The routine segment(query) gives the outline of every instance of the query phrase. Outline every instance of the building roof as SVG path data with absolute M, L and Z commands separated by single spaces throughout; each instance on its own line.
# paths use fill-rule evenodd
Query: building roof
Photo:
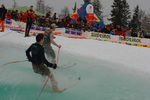
M 26 6 L 21 6 L 23 7 L 10 8 L 7 10 L 16 10 L 20 11 L 25 12 L 30 8 Z M 45 15 L 37 11 L 35 11 L 38 16 L 43 16 Z

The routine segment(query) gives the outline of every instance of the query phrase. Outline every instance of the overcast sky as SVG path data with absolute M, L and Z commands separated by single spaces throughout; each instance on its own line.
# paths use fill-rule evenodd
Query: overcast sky
M 46 4 L 54 7 L 54 8 L 56 12 L 60 12 L 60 8 L 61 9 L 65 6 L 69 6 L 67 7 L 71 8 L 73 7 L 75 2 L 77 2 L 77 7 L 79 8 L 80 6 L 83 2 L 83 0 L 45 0 Z M 130 9 L 134 10 L 132 9 L 138 4 L 140 7 L 141 8 L 144 10 L 146 10 L 146 12 L 149 12 L 150 8 L 150 0 L 127 0 L 128 4 L 129 2 L 130 8 Z M 103 12 L 107 14 L 108 13 L 110 12 L 111 7 L 113 0 L 99 0 L 102 2 L 103 8 Z M 18 6 L 28 6 L 36 4 L 36 0 L 16 0 Z M 13 1 L 14 0 L 0 0 L 0 4 L 4 3 L 8 9 L 9 6 L 9 8 L 12 7 Z
M 77 2 L 77 6 L 78 8 L 82 6 L 80 5 L 83 4 L 83 0 L 45 0 L 46 5 L 48 5 L 54 7 L 55 12 L 60 13 L 60 9 L 64 8 L 66 6 L 69 8 L 71 13 L 72 13 L 72 10 L 71 10 L 74 6 L 75 2 Z M 138 4 L 140 8 L 144 10 L 148 13 L 150 13 L 150 0 L 127 0 L 128 4 L 129 2 L 130 8 L 133 12 L 133 8 L 135 8 L 137 4 Z M 107 15 L 110 14 L 111 7 L 112 3 L 114 0 L 100 0 L 103 6 L 103 13 L 104 11 L 103 15 Z M 16 0 L 18 6 L 26 6 L 35 5 L 37 0 Z M 0 4 L 3 4 L 1 3 L 6 4 L 4 5 L 8 8 L 12 7 L 13 1 L 14 0 L 0 0 Z

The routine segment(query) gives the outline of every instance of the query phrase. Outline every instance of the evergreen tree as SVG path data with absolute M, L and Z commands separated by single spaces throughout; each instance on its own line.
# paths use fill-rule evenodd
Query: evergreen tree
M 113 22 L 111 23 L 116 26 L 117 25 L 122 25 L 122 23 L 121 19 L 123 15 L 122 14 L 122 5 L 121 0 L 114 0 L 112 7 L 111 14 L 111 18 L 109 19 Z
M 139 11 L 139 19 L 141 23 L 142 21 L 146 15 L 145 10 L 144 12 L 141 8 Z
M 130 18 L 130 11 L 128 3 L 127 4 L 126 0 L 114 0 L 112 7 L 111 13 L 111 17 L 110 20 L 111 20 L 113 25 L 115 26 L 118 25 L 123 26 L 127 26 L 128 24 L 128 22 Z
M 60 18 L 64 18 L 68 16 L 69 15 L 69 11 L 68 7 L 64 7 L 61 11 L 61 14 L 59 16 Z
M 92 3 L 94 8 L 94 12 L 97 16 L 99 18 L 102 20 L 102 5 L 100 1 L 98 0 L 94 0 Z
M 51 11 L 52 13 L 54 11 L 54 7 L 50 7 L 48 3 L 45 7 L 45 12 Z
M 141 9 L 140 8 L 139 15 L 139 19 L 141 23 L 141 30 L 149 30 L 150 28 L 150 15 L 145 13 L 145 11 L 144 11 Z
M 140 9 L 139 11 L 139 6 L 137 5 L 134 11 L 134 13 L 131 21 L 129 25 L 129 27 L 135 30 L 139 31 L 141 28 L 141 23 L 139 17 L 140 17 L 139 14 Z
M 145 15 L 142 20 L 141 23 L 141 30 L 144 30 L 149 31 L 150 27 L 150 15 Z
M 14 4 L 13 2 L 13 8 L 16 8 L 17 6 L 17 4 L 15 0 L 13 0 Z
M 122 21 L 122 25 L 126 27 L 129 25 L 130 20 L 131 16 L 130 13 L 131 13 L 129 8 L 129 4 L 125 1 L 127 0 L 122 0 L 122 9 L 123 7 L 122 11 L 123 9 L 122 14 L 123 14 Z
M 85 4 L 86 3 L 91 3 L 91 0 L 83 0 Z
M 73 9 L 72 7 L 73 13 L 75 13 L 77 9 L 76 3 L 76 1 Z
M 44 14 L 45 12 L 45 5 L 44 0 L 37 0 L 36 10 Z

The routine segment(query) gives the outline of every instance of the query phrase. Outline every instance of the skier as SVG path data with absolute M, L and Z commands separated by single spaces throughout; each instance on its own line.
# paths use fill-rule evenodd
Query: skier
M 56 63 L 56 56 L 54 51 L 51 45 L 51 43 L 56 46 L 56 47 L 61 48 L 61 45 L 58 45 L 54 40 L 55 38 L 53 34 L 53 31 L 55 31 L 56 25 L 55 24 L 51 24 L 51 25 L 50 29 L 45 31 L 44 38 L 45 40 L 43 46 L 46 54 L 49 60 L 50 58 L 51 60 L 51 61 L 53 64 Z
M 30 6 L 30 8 L 26 13 L 27 17 L 26 24 L 25 37 L 29 36 L 30 29 L 33 23 L 35 18 L 36 18 L 35 13 L 34 9 L 33 11 L 33 6 Z
M 3 4 L 2 4 L 0 8 L 0 22 L 2 29 L 1 31 L 4 32 L 5 28 L 4 22 L 5 24 L 5 19 L 7 11 L 7 10 Z
M 44 41 L 44 35 L 42 34 L 38 34 L 36 37 L 36 43 L 32 44 L 26 51 L 26 55 L 28 59 L 32 64 L 33 69 L 35 73 L 41 74 L 43 76 L 49 76 L 47 77 L 51 80 L 52 88 L 53 92 L 60 92 L 62 91 L 58 88 L 57 83 L 52 72 L 50 71 L 48 67 L 55 69 L 57 68 L 57 64 L 53 64 L 47 61 L 47 59 L 45 57 L 44 53 L 44 49 L 42 45 L 43 45 Z

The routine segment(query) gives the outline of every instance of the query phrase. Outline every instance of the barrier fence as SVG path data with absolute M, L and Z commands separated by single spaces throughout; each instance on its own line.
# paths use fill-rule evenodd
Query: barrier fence
M 123 36 L 121 36 L 108 34 L 95 32 L 82 32 L 84 31 L 77 29 L 79 30 L 75 29 L 65 28 L 65 30 L 61 30 L 61 31 L 58 29 L 57 28 L 55 34 L 58 35 L 60 35 L 65 36 L 69 38 L 82 39 L 91 39 L 103 41 L 107 41 L 111 42 L 116 43 L 124 44 L 133 46 L 144 47 L 150 48 L 150 39 L 141 38 L 135 37 L 129 37 L 127 36 L 125 40 Z M 8 20 L 7 18 L 5 27 L 9 29 L 14 31 L 25 32 L 25 30 L 26 24 L 22 22 L 17 22 L 13 20 Z M 46 28 L 35 25 L 32 25 L 31 29 L 34 30 L 38 31 L 36 32 L 29 32 L 34 35 L 41 33 L 46 30 Z

